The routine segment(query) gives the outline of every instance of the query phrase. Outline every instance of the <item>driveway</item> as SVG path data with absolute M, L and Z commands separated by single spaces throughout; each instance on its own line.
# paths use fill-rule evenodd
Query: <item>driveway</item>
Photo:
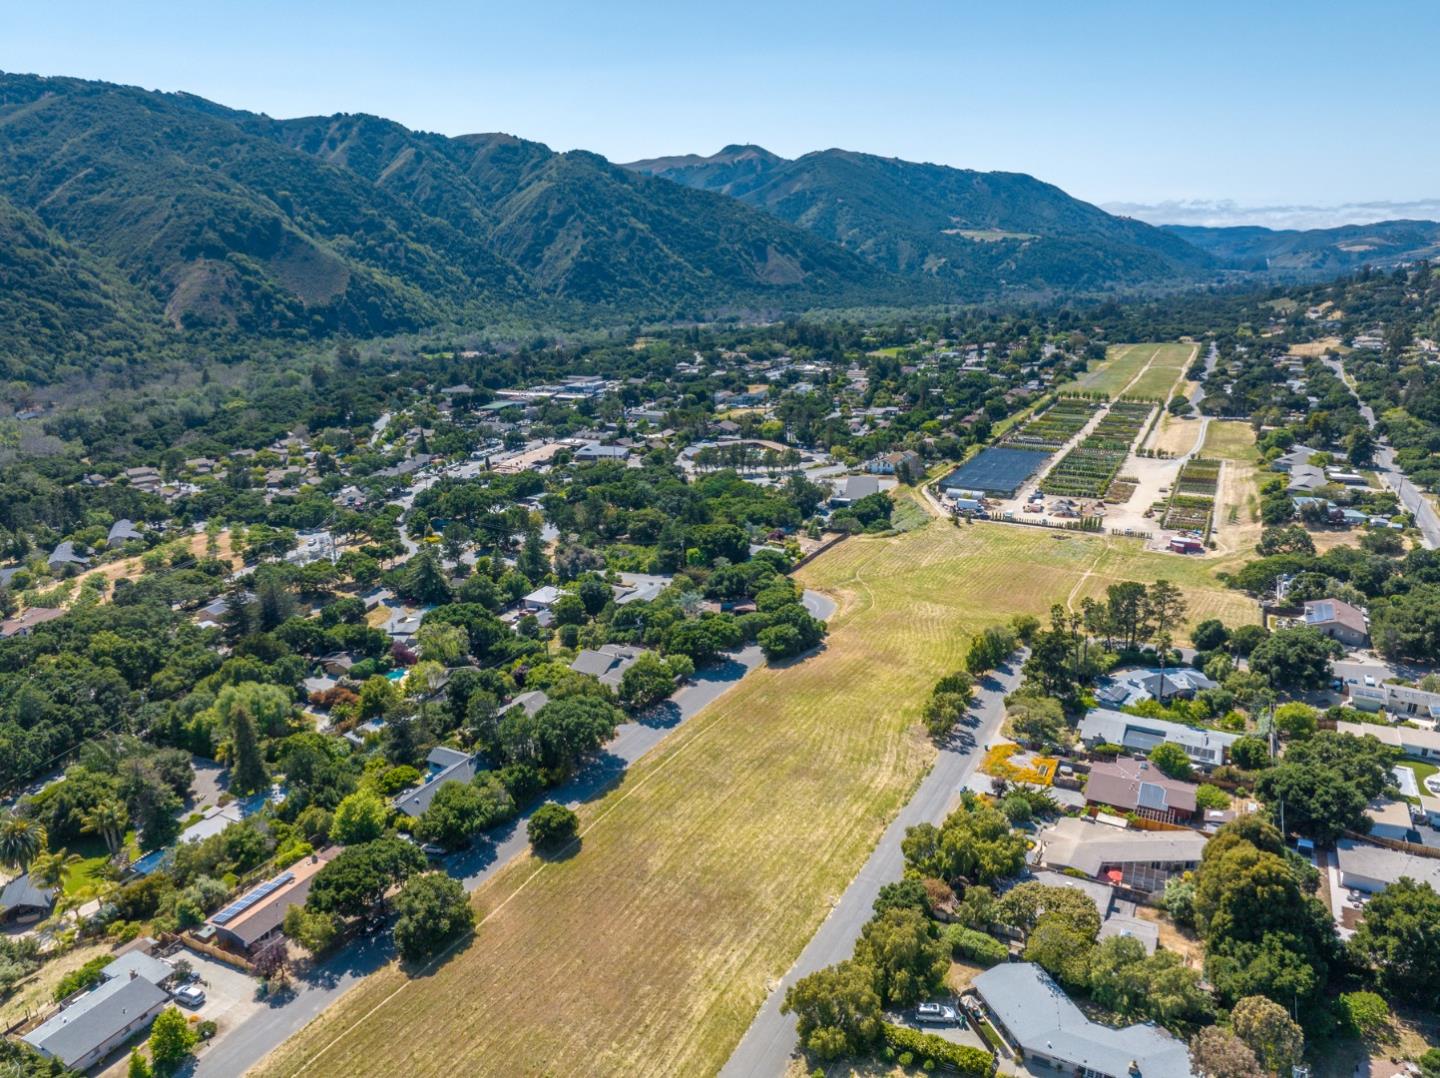
M 795 1019 L 779 1014 L 786 990 L 800 978 L 849 957 L 882 886 L 901 877 L 904 865 L 901 843 L 906 828 L 924 822 L 938 823 L 947 815 L 981 760 L 984 750 L 997 735 L 1004 713 L 1003 697 L 1019 684 L 1022 655 L 982 681 L 969 721 L 939 753 L 935 765 L 882 836 L 877 847 L 794 964 L 773 989 L 721 1073 L 726 1078 L 773 1078 L 786 1072 L 797 1046 Z

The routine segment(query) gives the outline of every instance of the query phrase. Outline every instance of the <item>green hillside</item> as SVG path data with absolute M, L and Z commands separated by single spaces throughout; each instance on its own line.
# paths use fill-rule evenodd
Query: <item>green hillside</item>
M 627 168 L 728 195 L 835 242 L 889 271 L 929 276 L 961 295 L 974 296 L 1006 290 L 1092 290 L 1181 279 L 1200 280 L 1214 269 L 1212 258 L 1177 237 L 1138 221 L 1113 216 L 1050 185 L 1023 174 L 965 170 L 831 149 L 788 161 L 755 146 L 730 146 L 711 158 L 690 156 L 635 162 Z

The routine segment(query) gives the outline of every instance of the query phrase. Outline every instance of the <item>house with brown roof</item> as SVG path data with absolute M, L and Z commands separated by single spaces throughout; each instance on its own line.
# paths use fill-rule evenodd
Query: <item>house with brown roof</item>
M 1197 814 L 1196 785 L 1167 777 L 1147 760 L 1122 757 L 1113 762 L 1096 764 L 1091 770 L 1085 789 L 1086 803 L 1112 808 L 1121 812 L 1169 823 L 1190 822 Z
M 0 639 L 6 639 L 16 636 L 28 635 L 35 627 L 63 616 L 66 611 L 58 608 L 31 607 L 16 617 L 0 622 Z
M 1304 624 L 1349 647 L 1363 647 L 1369 643 L 1368 621 L 1364 612 L 1350 604 L 1338 599 L 1323 599 L 1305 603 Z
M 340 847 L 331 847 L 302 859 L 277 876 L 252 888 L 217 912 L 207 922 L 205 935 L 213 935 L 225 945 L 243 954 L 250 954 L 279 933 L 286 914 L 292 906 L 305 904 L 316 874 L 339 853 Z

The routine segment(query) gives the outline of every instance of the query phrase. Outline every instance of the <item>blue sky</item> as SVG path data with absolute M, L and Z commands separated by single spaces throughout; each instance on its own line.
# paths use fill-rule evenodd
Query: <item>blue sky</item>
M 1276 209 L 1440 198 L 1440 113 L 1433 84 L 1434 57 L 1440 52 L 1440 5 L 1429 3 L 1116 2 L 890 3 L 662 3 L 597 0 L 587 3 L 329 2 L 114 0 L 39 4 L 0 0 L 0 70 L 75 75 L 193 93 L 277 116 L 364 110 L 445 134 L 502 129 L 564 149 L 586 147 L 618 161 L 682 152 L 713 152 L 728 142 L 756 142 L 786 156 L 833 146 L 966 167 L 1026 171 L 1097 203 L 1220 202 Z

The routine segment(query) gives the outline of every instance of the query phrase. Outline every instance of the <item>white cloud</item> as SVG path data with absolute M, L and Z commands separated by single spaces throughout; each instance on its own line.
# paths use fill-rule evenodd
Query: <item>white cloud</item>
M 1102 208 L 1111 213 L 1138 218 L 1152 224 L 1198 225 L 1214 227 L 1252 225 L 1276 229 L 1313 229 L 1400 219 L 1440 221 L 1440 198 L 1405 202 L 1381 201 L 1348 203 L 1330 206 L 1297 204 L 1293 205 L 1245 206 L 1230 200 L 1179 200 L 1152 204 L 1121 202 L 1102 203 Z

